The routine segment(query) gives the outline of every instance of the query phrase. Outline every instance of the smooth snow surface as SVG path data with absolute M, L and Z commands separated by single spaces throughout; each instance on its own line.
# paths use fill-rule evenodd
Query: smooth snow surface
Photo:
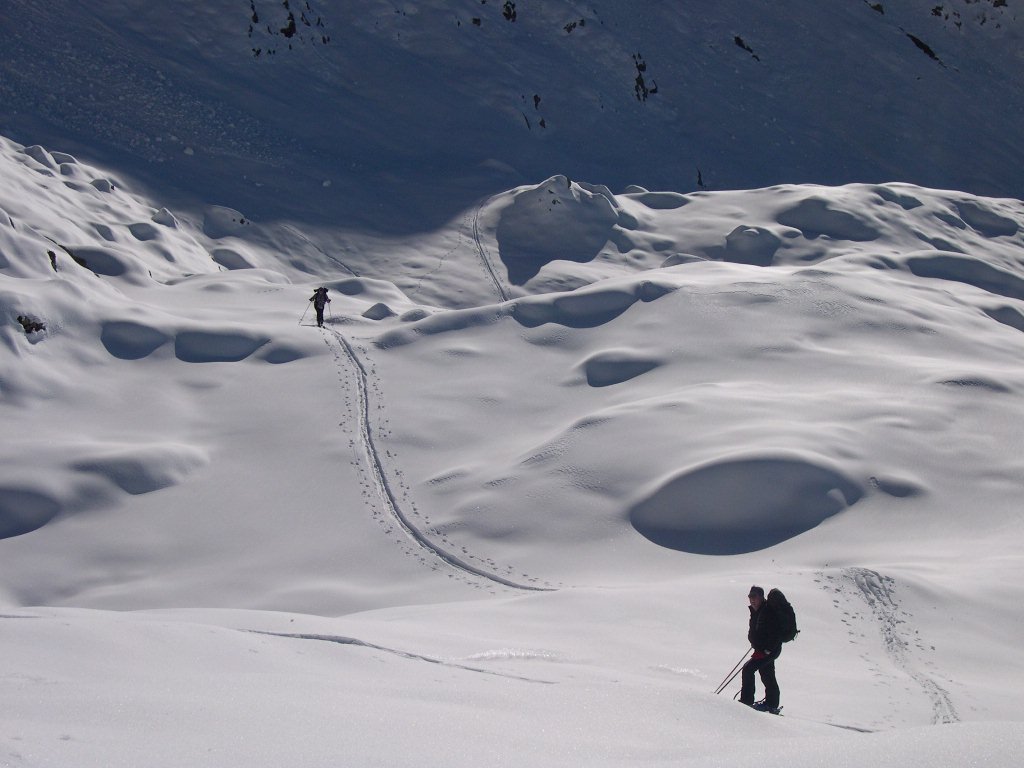
M 1024 202 L 975 194 L 962 169 L 1009 196 L 1022 167 L 1010 155 L 978 157 L 1008 141 L 997 122 L 958 136 L 964 150 L 934 175 L 920 172 L 938 150 L 923 133 L 848 170 L 841 155 L 825 174 L 816 129 L 779 110 L 789 135 L 805 135 L 807 166 L 790 176 L 769 167 L 779 156 L 734 136 L 760 168 L 728 167 L 749 189 L 702 191 L 620 184 L 648 167 L 629 154 L 586 179 L 553 161 L 571 142 L 531 154 L 507 133 L 507 155 L 485 153 L 491 110 L 464 105 L 462 126 L 433 124 L 466 82 L 428 85 L 436 67 L 456 72 L 484 43 L 445 49 L 449 36 L 514 30 L 523 51 L 542 51 L 548 23 L 577 21 L 554 58 L 595 67 L 594 46 L 634 48 L 608 19 L 629 16 L 617 2 L 598 20 L 573 3 L 434 3 L 289 4 L 310 25 L 282 38 L 278 4 L 175 3 L 60 4 L 8 0 L 0 106 L 0 765 L 39 768 L 135 766 L 762 766 L 1015 766 L 1024 747 L 1021 638 L 1024 463 Z M 902 43 L 919 19 L 959 42 L 930 56 L 909 42 L 914 65 L 977 85 L 1020 32 L 1012 4 L 947 2 L 937 17 L 923 5 L 798 4 L 804 13 L 871 50 L 885 68 L 905 61 L 867 34 L 877 22 Z M 796 608 L 801 633 L 778 661 L 784 716 L 758 714 L 713 691 L 746 648 L 747 588 L 779 586 Z M 760 28 L 726 1 L 704 30 L 729 30 L 713 53 L 740 57 L 724 81 L 769 97 L 742 67 L 767 66 L 781 21 Z M 398 106 L 338 69 L 342 40 L 365 53 L 388 38 L 381 83 L 406 71 L 423 92 Z M 269 58 L 328 67 L 279 96 L 297 108 L 279 112 L 259 89 L 221 98 L 248 71 L 232 50 L 266 71 Z M 313 127 L 300 111 L 344 80 L 353 90 L 337 98 L 379 122 Z M 397 108 L 423 117 L 423 154 L 397 152 L 401 130 L 381 119 Z M 443 148 L 462 137 L 492 175 L 473 176 Z M 144 132 L 160 114 L 180 118 L 181 147 Z M 324 328 L 317 328 L 309 297 L 320 284 L 331 289 Z M 45 51 L 34 30 L 49 19 L 69 47 Z M 626 124 L 578 126 L 613 148 Z M 512 69 L 495 78 L 493 111 L 506 111 Z M 871 121 L 907 125 L 893 110 L 894 85 Z M 351 28 L 336 21 L 315 40 L 316 19 L 349 18 L 351 5 L 365 12 Z M 667 168 L 667 133 L 652 130 L 648 152 Z M 328 135 L 368 167 L 321 154 Z M 532 132 L 549 95 L 523 103 Z M 273 153 L 267 128 L 230 110 L 277 119 Z M 421 202 L 401 218 L 386 191 Z M 520 156 L 529 180 L 510 181 L 510 157 Z M 924 186 L 942 174 L 968 192 Z M 667 77 L 642 105 L 670 99 Z M 643 54 L 653 75 L 662 33 Z M 570 98 L 611 99 L 599 86 Z

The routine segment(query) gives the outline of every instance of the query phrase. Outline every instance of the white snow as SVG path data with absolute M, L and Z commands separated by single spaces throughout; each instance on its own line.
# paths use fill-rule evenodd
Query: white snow
M 380 182 L 414 198 L 432 172 L 441 224 L 419 211 L 383 230 L 363 225 L 380 191 L 313 153 L 295 172 L 272 159 L 254 122 L 222 123 L 189 109 L 219 93 L 218 66 L 241 67 L 229 50 L 197 47 L 195 61 L 164 74 L 148 45 L 190 25 L 200 42 L 233 23 L 217 4 L 193 4 L 172 24 L 160 8 L 100 2 L 92 12 L 69 6 L 62 34 L 76 41 L 66 61 L 27 58 L 20 79 L 42 68 L 73 89 L 72 64 L 116 74 L 109 87 L 30 104 L 23 82 L 0 125 L 0 509 L 0 766 L 182 766 L 717 766 L 1015 766 L 1024 744 L 1021 637 L 1024 380 L 1024 201 L 866 178 L 899 164 L 899 150 L 866 170 L 838 186 L 790 183 L 723 191 L 650 190 L 557 173 L 472 196 L 438 157 Z M 747 589 L 779 586 L 795 606 L 802 632 L 778 660 L 784 717 L 756 713 L 713 691 L 746 651 Z M 458 27 L 435 4 L 366 3 L 351 42 L 359 50 L 387 37 L 397 58 L 379 62 L 383 80 Z M 133 180 L 140 145 L 209 166 L 200 175 L 218 186 L 203 196 L 168 165 L 165 187 Z M 122 166 L 85 158 L 78 148 L 95 139 L 67 125 L 86 108 L 111 111 L 107 138 L 127 156 Z M 964 12 L 963 34 L 1017 39 L 1013 11 L 982 4 L 1002 26 L 979 27 L 977 4 L 946 3 Z M 306 29 L 293 58 L 325 67 L 324 83 L 343 82 L 336 61 Z M 126 13 L 123 35 L 140 70 L 106 57 L 110 19 Z M 292 115 L 281 116 L 281 158 L 295 158 L 309 125 Z M 161 109 L 190 114 L 155 146 L 141 132 Z M 825 16 L 861 41 L 876 10 Z M 739 32 L 762 61 L 776 48 L 742 28 L 723 37 L 730 53 L 752 58 L 730 39 Z M 331 289 L 325 327 L 318 330 L 309 298 L 319 284 Z M 520 1 L 516 31 L 529 51 L 545 45 L 528 35 L 532 6 Z M 433 111 L 424 118 L 431 148 L 450 140 Z M 420 71 L 399 111 L 425 109 Z M 242 206 L 265 181 L 261 209 L 281 213 L 254 219 Z M 568 2 L 539 13 L 546 22 L 589 12 Z M 9 136 L 35 130 L 68 144 L 25 144 Z M 571 39 L 622 40 L 590 22 Z M 107 103 L 125 83 L 124 99 L 147 108 L 121 114 Z M 980 53 L 963 39 L 954 59 L 965 69 Z M 48 5 L 15 0 L 17 13 L 53 14 Z M 922 135 L 909 177 L 929 155 Z M 327 218 L 349 196 L 352 218 Z M 1004 187 L 1011 175 L 989 171 L 985 182 Z M 472 7 L 496 25 L 495 3 Z M 316 98 L 314 75 L 294 99 Z M 13 50 L 38 46 L 20 29 Z M 238 182 L 246 161 L 267 165 Z M 985 148 L 999 132 L 978 127 Z M 259 26 L 260 45 L 281 42 Z M 172 100 L 174 78 L 191 84 Z M 914 65 L 938 66 L 914 50 Z

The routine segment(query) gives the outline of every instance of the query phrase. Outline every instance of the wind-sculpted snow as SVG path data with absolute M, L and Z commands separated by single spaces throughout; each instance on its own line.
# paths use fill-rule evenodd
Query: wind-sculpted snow
M 806 240 L 814 240 L 824 237 L 834 240 L 846 240 L 858 242 L 866 242 L 878 239 L 881 233 L 867 221 L 849 212 L 831 206 L 829 200 L 812 197 L 803 200 L 793 207 L 780 211 L 777 216 L 778 224 L 798 230 Z
M 223 267 L 230 270 L 243 269 L 249 269 L 254 266 L 244 255 L 233 249 L 229 248 L 217 248 L 211 251 L 211 257 L 214 262 Z
M 620 384 L 657 368 L 664 361 L 630 350 L 606 350 L 590 356 L 583 362 L 582 366 L 585 372 L 588 384 L 595 387 L 611 386 L 616 384 Z
M 906 267 L 917 276 L 922 277 L 961 282 L 991 293 L 1019 300 L 1024 300 L 1024 278 L 974 257 L 958 254 L 931 253 L 909 256 L 906 260 Z
M 35 490 L 22 489 L 15 486 L 0 487 L 0 539 L 24 535 L 38 529 L 52 520 L 60 511 L 60 503 L 50 496 Z
M 905 185 L 791 186 L 717 193 L 625 192 L 556 177 L 479 200 L 426 236 L 386 238 L 295 221 L 261 222 L 226 206 L 197 216 L 146 196 L 103 170 L 49 148 L 0 145 L 0 553 L 0 599 L 7 615 L 38 619 L 4 624 L 4 704 L 13 715 L 7 755 L 25 743 L 54 744 L 52 765 L 110 765 L 112 755 L 149 756 L 182 746 L 181 733 L 225 749 L 242 732 L 258 747 L 244 764 L 325 763 L 343 753 L 360 763 L 401 764 L 409 755 L 450 768 L 453 727 L 472 764 L 672 765 L 717 754 L 730 765 L 755 763 L 771 739 L 792 764 L 897 764 L 927 748 L 911 728 L 937 723 L 1014 742 L 1021 693 L 990 681 L 992 663 L 1013 675 L 1019 655 L 1009 606 L 1019 602 L 1021 463 L 1017 447 L 1024 410 L 1024 208 L 1021 203 Z M 797 607 L 802 634 L 779 659 L 785 717 L 768 719 L 709 692 L 746 640 L 746 590 L 751 583 L 782 587 Z M 164 734 L 136 706 L 139 680 L 160 708 Z M 315 327 L 312 290 L 329 288 L 324 329 Z M 279 739 L 302 732 L 309 753 Z M 518 261 L 510 242 L 535 249 Z M 238 695 L 255 703 L 239 718 Z M 721 732 L 736 734 L 721 756 Z
M 582 4 L 561 0 L 144 2 L 5 0 L 0 15 L 0 511 L 0 765 L 54 768 L 124 765 L 517 767 L 728 766 L 908 766 L 1017 765 L 1024 741 L 1020 623 L 1024 480 L 1024 214 L 1018 46 L 1024 18 L 1016 0 L 752 3 L 746 0 Z M 785 712 L 770 718 L 711 691 L 747 646 L 748 585 L 780 586 L 796 607 L 801 633 L 777 661 Z M 311 294 L 322 285 L 331 296 L 318 329 Z
M 235 331 L 223 330 L 182 330 L 173 335 L 174 354 L 180 361 L 192 363 L 238 362 L 246 359 L 271 342 L 269 338 L 240 329 Z M 127 360 L 135 360 L 147 357 L 172 340 L 172 336 L 166 332 L 148 325 L 129 321 L 111 321 L 103 324 L 100 338 L 107 351 L 116 358 Z M 303 353 L 283 347 L 268 350 L 265 360 L 277 363 L 302 357 Z
M 522 299 L 514 305 L 513 314 L 516 320 L 526 327 L 534 327 L 548 323 L 554 323 L 575 328 L 597 327 L 610 322 L 638 302 L 651 302 L 676 289 L 673 285 L 651 280 L 629 281 L 622 285 L 608 284 L 561 295 Z
M 509 281 L 515 285 L 522 285 L 532 278 L 550 261 L 561 260 L 584 263 L 593 260 L 609 240 L 619 218 L 611 192 L 594 192 L 573 184 L 566 177 L 555 177 L 537 187 L 523 190 L 502 213 L 495 233 L 501 260 L 507 269 Z
M 423 316 L 411 313 L 402 317 L 409 327 L 385 331 L 377 339 L 378 346 L 389 348 L 411 343 L 419 336 L 456 332 L 476 327 L 489 325 L 509 316 L 525 328 L 534 328 L 548 324 L 555 324 L 578 329 L 599 327 L 611 322 L 638 302 L 651 302 L 676 289 L 673 284 L 652 279 L 648 280 L 613 281 L 574 292 L 528 297 L 496 307 L 491 306 L 468 310 L 459 310 Z
M 103 277 L 115 277 L 134 285 L 180 276 L 184 272 L 217 271 L 208 254 L 167 208 L 156 208 L 137 195 L 128 192 L 108 174 L 67 154 L 37 146 L 24 148 L 0 136 L 0 162 L 4 170 L 5 186 L 0 219 L 0 237 L 17 239 L 22 248 L 34 240 L 35 248 L 27 249 L 35 257 L 17 260 L 17 270 L 33 269 L 35 276 L 53 275 L 55 271 L 83 269 Z M 88 185 L 66 179 L 93 180 Z
M 781 187 L 740 192 L 670 195 L 633 190 L 618 196 L 598 187 L 555 177 L 535 186 L 523 187 L 491 200 L 483 209 L 484 236 L 495 240 L 505 276 L 518 292 L 545 293 L 575 288 L 622 273 L 709 260 L 766 267 L 808 264 L 857 255 L 884 260 L 893 254 L 908 255 L 925 247 L 970 259 L 972 250 L 981 247 L 1011 268 L 1021 245 L 1020 226 L 1024 221 L 1024 207 L 1012 200 L 965 199 L 963 194 L 920 189 L 907 185 L 852 185 L 825 193 L 813 187 Z M 590 209 L 606 211 L 607 218 L 596 219 Z M 927 253 L 934 260 L 941 254 Z
M 857 503 L 865 493 L 858 484 L 838 472 L 811 459 L 796 457 L 751 456 L 747 457 L 729 457 L 687 470 L 663 482 L 629 510 L 630 521 L 639 532 L 654 543 L 674 550 L 709 555 L 739 554 L 764 549 L 801 534 Z
M 111 321 L 103 324 L 101 334 L 101 341 L 108 352 L 115 357 L 128 360 L 134 360 L 146 357 L 170 340 L 170 336 L 162 331 L 147 325 L 130 321 Z
M 995 208 L 979 202 L 968 200 L 963 200 L 956 203 L 957 210 L 966 224 L 985 236 L 990 238 L 1003 237 L 1009 237 L 1017 234 L 1020 228 L 1018 221 L 1010 215 L 1004 215 Z
M 77 472 L 94 475 L 108 481 L 126 493 L 133 495 L 150 493 L 176 484 L 198 469 L 209 463 L 209 457 L 204 451 L 193 446 L 168 444 L 164 445 L 152 445 L 96 446 L 94 450 L 86 451 L 70 465 Z
M 113 504 L 125 494 L 137 496 L 168 488 L 182 482 L 209 463 L 209 455 L 197 446 L 169 443 L 136 443 L 132 444 L 80 443 L 66 441 L 61 445 L 53 446 L 32 459 L 22 454 L 6 457 L 7 472 L 0 476 L 0 538 L 24 536 L 60 519 L 60 515 L 71 516 Z M 44 454 L 54 458 L 43 472 L 38 465 Z
M 203 331 L 182 331 L 175 337 L 175 354 L 178 359 L 187 362 L 198 363 L 221 362 L 237 362 L 245 359 L 269 342 L 268 338 L 250 334 L 243 331 L 231 332 Z

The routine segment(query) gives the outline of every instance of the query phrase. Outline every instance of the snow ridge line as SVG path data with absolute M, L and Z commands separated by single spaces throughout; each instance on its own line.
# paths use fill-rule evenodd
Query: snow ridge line
M 472 224 L 472 237 L 481 260 L 495 287 L 502 302 L 511 300 L 511 296 L 500 279 L 493 266 L 483 243 L 479 224 L 480 214 L 485 203 L 481 203 L 477 207 L 474 214 Z
M 534 586 L 515 582 L 467 563 L 434 543 L 414 525 L 402 511 L 395 494 L 386 476 L 380 454 L 374 442 L 370 418 L 370 409 L 368 393 L 368 373 L 349 342 L 341 333 L 325 327 L 337 339 L 356 370 L 360 417 L 360 437 L 380 496 L 391 516 L 411 539 L 421 547 L 456 570 L 517 590 L 538 592 L 555 591 L 551 588 Z
M 870 608 L 880 628 L 886 651 L 897 667 L 901 668 L 920 686 L 931 701 L 934 725 L 961 722 L 953 704 L 949 693 L 930 677 L 914 668 L 908 655 L 910 644 L 901 634 L 898 625 L 904 623 L 898 616 L 900 608 L 895 598 L 892 579 L 866 568 L 849 568 L 844 570 L 844 576 L 855 584 L 861 595 Z
M 389 648 L 349 637 L 328 635 L 297 633 L 283 633 L 259 630 L 244 630 L 250 633 L 280 638 L 310 640 L 347 645 L 379 651 L 395 655 L 405 659 L 422 661 L 447 667 L 506 678 L 525 682 L 552 685 L 557 684 L 552 681 L 509 674 L 461 664 L 410 652 Z

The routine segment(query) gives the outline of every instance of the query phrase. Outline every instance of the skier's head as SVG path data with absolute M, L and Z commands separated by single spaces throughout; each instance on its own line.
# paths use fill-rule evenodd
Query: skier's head
M 752 606 L 756 608 L 764 601 L 764 591 L 762 587 L 755 585 L 750 588 L 748 594 L 748 598 Z

